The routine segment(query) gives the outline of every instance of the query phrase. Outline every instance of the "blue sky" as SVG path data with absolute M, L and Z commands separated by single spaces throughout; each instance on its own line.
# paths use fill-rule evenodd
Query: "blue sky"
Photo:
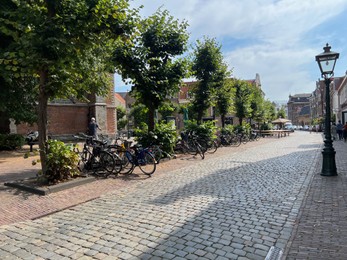
M 205 35 L 215 39 L 221 45 L 224 59 L 232 70 L 234 77 L 241 79 L 254 79 L 257 72 L 260 76 L 261 83 L 267 99 L 274 101 L 288 101 L 288 96 L 301 93 L 311 93 L 315 88 L 315 83 L 320 77 L 320 72 L 314 56 L 322 52 L 326 43 L 332 46 L 331 50 L 341 54 L 335 68 L 335 77 L 344 76 L 347 69 L 347 35 L 346 31 L 347 17 L 347 0 L 336 0 L 332 1 L 322 0 L 140 0 L 133 0 L 130 4 L 135 7 L 144 6 L 141 12 L 142 17 L 150 16 L 159 8 L 168 10 L 172 16 L 180 20 L 185 20 L 189 23 L 188 31 L 190 35 L 190 44 L 194 45 L 197 39 L 202 39 Z M 115 79 L 116 91 L 123 91 L 130 90 L 131 86 L 126 86 L 118 75 Z

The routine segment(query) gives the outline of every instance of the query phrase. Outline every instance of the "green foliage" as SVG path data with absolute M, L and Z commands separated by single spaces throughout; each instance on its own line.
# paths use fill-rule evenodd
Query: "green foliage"
M 209 121 L 198 124 L 197 121 L 193 120 L 188 120 L 187 122 L 186 120 L 185 128 L 184 130 L 188 132 L 194 132 L 198 137 L 203 139 L 206 140 L 212 140 L 216 138 L 216 134 L 217 128 L 214 121 Z
M 192 75 L 198 79 L 198 83 L 193 89 L 193 93 L 192 108 L 197 115 L 197 122 L 200 124 L 204 113 L 212 104 L 213 99 L 215 94 L 214 89 L 218 86 L 220 87 L 223 83 L 224 76 L 225 78 L 226 66 L 224 62 L 223 64 L 223 59 L 221 51 L 221 46 L 216 43 L 215 39 L 210 39 L 205 37 L 203 41 L 197 41 L 195 48 L 193 52 L 192 69 Z
M 224 79 L 221 84 L 216 90 L 216 101 L 215 99 L 216 105 L 216 112 L 221 115 L 222 125 L 223 128 L 225 125 L 225 118 L 227 114 L 232 112 L 233 106 L 233 99 L 235 94 L 235 90 L 233 87 L 232 81 L 230 80 L 225 77 L 229 74 L 225 74 Z
M 277 114 L 277 118 L 286 118 L 286 114 L 285 107 L 283 106 L 278 110 Z
M 124 118 L 120 119 L 118 119 L 117 122 L 117 126 L 118 130 L 121 130 L 125 128 L 128 123 L 128 120 Z
M 138 31 L 136 35 L 126 45 L 120 45 L 114 53 L 114 62 L 120 74 L 133 85 L 132 89 L 132 93 L 138 102 L 144 104 L 148 109 L 148 118 L 146 121 L 150 131 L 154 129 L 154 112 L 161 104 L 167 100 L 167 97 L 178 92 L 181 81 L 186 75 L 187 67 L 187 62 L 183 59 L 175 57 L 184 53 L 188 39 L 188 33 L 186 32 L 187 22 L 180 22 L 169 15 L 168 11 L 161 11 L 159 10 L 151 16 L 139 22 Z
M 162 122 L 155 124 L 155 128 L 154 131 L 152 131 L 148 132 L 148 128 L 145 124 L 141 127 L 143 128 L 138 128 L 135 130 L 136 140 L 139 143 L 144 147 L 148 147 L 149 145 L 154 144 L 161 145 L 163 151 L 169 154 L 173 154 L 173 149 L 175 145 L 177 138 L 177 134 L 173 126 L 172 122 L 167 123 L 163 122 Z
M 263 121 L 266 122 L 274 120 L 276 117 L 276 113 L 275 104 L 272 102 L 268 100 L 265 100 L 264 103 L 264 112 Z
M 265 112 L 264 109 L 264 98 L 263 98 L 261 89 L 256 87 L 257 86 L 252 86 L 252 90 L 251 105 L 251 117 L 249 117 L 257 122 L 261 122 L 263 120 Z
M 260 130 L 272 130 L 273 128 L 273 124 L 271 123 L 265 123 L 260 126 Z
M 251 115 L 252 110 L 251 105 L 252 97 L 252 93 L 250 84 L 245 81 L 240 80 L 236 80 L 234 85 L 235 89 L 235 109 L 236 115 L 239 119 L 241 125 L 244 118 L 249 118 Z
M 77 153 L 73 151 L 73 145 L 67 145 L 60 141 L 54 140 L 47 140 L 47 170 L 43 177 L 47 180 L 48 184 L 54 184 L 62 181 L 67 180 L 80 174 L 80 172 L 77 167 L 79 157 Z
M 172 116 L 174 112 L 178 110 L 178 107 L 173 104 L 174 103 L 168 102 L 163 102 L 161 106 L 160 106 L 158 110 L 161 115 L 162 119 L 165 121 L 168 116 Z
M 126 116 L 126 109 L 124 107 L 118 106 L 117 108 L 116 106 L 117 119 L 121 119 Z
M 124 129 L 128 122 L 129 121 L 125 118 L 126 114 L 126 109 L 123 107 L 119 107 L 121 106 L 117 107 L 116 106 L 117 116 L 117 126 L 118 130 Z
M 47 104 L 50 99 L 75 97 L 85 100 L 88 94 L 93 94 L 105 96 L 109 91 L 111 84 L 110 73 L 114 73 L 114 66 L 111 61 L 114 46 L 128 40 L 128 36 L 132 34 L 137 15 L 137 10 L 130 10 L 128 0 L 107 0 L 41 1 L 34 1 L 18 0 L 14 1 L 6 0 L 6 9 L 0 9 L 0 36 L 5 36 L 5 43 L 0 45 L 0 74 L 7 87 L 11 86 L 18 97 L 23 92 L 23 96 L 15 104 L 24 100 L 31 105 L 34 98 L 37 103 L 38 127 L 40 137 L 40 154 L 42 161 L 43 173 L 46 169 L 45 144 L 47 137 Z
M 249 123 L 242 123 L 244 124 L 235 126 L 234 131 L 237 133 L 249 133 L 251 129 L 251 127 Z
M 132 108 L 130 112 L 130 117 L 132 117 L 134 121 L 134 123 L 133 121 L 135 127 L 138 127 L 142 124 L 147 122 L 148 113 L 148 109 L 145 105 L 141 104 L 135 104 Z
M 221 129 L 221 134 L 230 135 L 234 133 L 235 133 L 236 129 L 236 126 L 234 125 L 227 125 Z
M 0 134 L 0 150 L 14 150 L 21 147 L 25 142 L 25 140 L 23 136 L 18 134 Z

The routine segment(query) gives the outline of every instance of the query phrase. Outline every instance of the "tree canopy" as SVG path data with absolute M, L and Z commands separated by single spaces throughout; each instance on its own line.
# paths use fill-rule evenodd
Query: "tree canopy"
M 25 91 L 29 92 L 33 91 L 38 104 L 37 109 L 39 133 L 40 152 L 43 169 L 45 171 L 45 143 L 47 134 L 47 105 L 49 99 L 70 97 L 85 98 L 87 93 L 102 95 L 109 91 L 109 73 L 115 72 L 111 61 L 114 45 L 127 39 L 127 35 L 131 35 L 136 15 L 136 10 L 130 10 L 128 0 L 44 0 L 34 0 L 29 2 L 25 0 L 5 0 L 7 9 L 1 9 L 0 16 L 1 25 L 0 30 L 1 34 L 6 36 L 6 45 L 2 46 L 0 60 L 2 80 L 13 88 L 19 93 Z M 33 81 L 26 81 L 29 77 Z
M 132 85 L 131 94 L 136 97 L 137 102 L 144 104 L 148 109 L 148 127 L 149 131 L 153 130 L 155 110 L 170 96 L 177 93 L 182 80 L 185 77 L 187 70 L 185 59 L 177 58 L 185 52 L 189 34 L 185 31 L 188 25 L 185 21 L 181 22 L 175 19 L 166 11 L 159 10 L 151 16 L 139 22 L 138 30 L 134 37 L 127 44 L 119 46 L 114 54 L 114 60 L 115 64 L 123 78 L 128 80 Z
M 221 88 L 226 75 L 226 71 L 225 65 L 221 51 L 221 46 L 217 43 L 215 39 L 211 39 L 207 37 L 204 37 L 203 41 L 198 40 L 194 49 L 193 52 L 191 71 L 192 74 L 198 81 L 196 85 L 192 91 L 193 95 L 192 108 L 196 112 L 197 116 L 197 121 L 201 122 L 204 113 L 213 103 L 215 93 L 214 90 L 216 87 Z

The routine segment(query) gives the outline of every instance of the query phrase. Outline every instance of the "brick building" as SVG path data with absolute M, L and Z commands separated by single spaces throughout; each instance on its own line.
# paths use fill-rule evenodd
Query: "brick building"
M 190 103 L 191 101 L 190 91 L 197 82 L 198 81 L 191 81 L 187 82 L 184 82 L 181 84 L 179 92 L 175 95 L 169 98 L 171 101 L 176 104 L 182 105 Z M 130 96 L 129 92 L 116 92 L 120 95 L 125 99 L 126 104 L 127 116 L 129 113 L 135 100 L 135 99 Z M 184 118 L 183 120 L 184 115 L 176 113 L 171 119 L 175 121 L 176 128 L 181 129 L 184 127 Z M 217 125 L 221 127 L 221 121 L 220 117 L 215 117 L 214 108 L 210 107 L 207 112 L 206 117 L 202 120 L 206 120 L 217 119 Z M 261 86 L 260 77 L 257 72 L 254 79 L 244 80 L 245 81 L 261 90 Z M 226 124 L 238 124 L 238 119 L 233 115 L 231 114 L 226 117 Z M 130 130 L 134 127 L 133 120 L 129 117 L 129 124 L 128 126 Z M 265 94 L 262 92 L 263 96 Z M 169 120 L 169 118 L 166 119 Z
M 116 109 L 113 83 L 108 96 L 104 97 L 93 95 L 88 96 L 89 102 L 81 102 L 77 100 L 69 99 L 56 99 L 49 102 L 47 110 L 48 118 L 48 123 L 47 121 L 49 135 L 56 137 L 70 137 L 77 133 L 87 133 L 88 124 L 91 117 L 95 117 L 98 124 L 101 129 L 100 133 L 108 135 L 114 135 L 117 129 L 116 116 Z M 37 130 L 37 125 L 22 124 L 16 125 L 11 121 L 10 128 L 11 133 L 25 134 L 32 130 Z
M 292 124 L 295 125 L 302 126 L 311 124 L 310 103 L 311 93 L 305 93 L 301 94 L 290 95 L 289 100 L 287 104 L 288 112 L 288 119 L 291 120 Z

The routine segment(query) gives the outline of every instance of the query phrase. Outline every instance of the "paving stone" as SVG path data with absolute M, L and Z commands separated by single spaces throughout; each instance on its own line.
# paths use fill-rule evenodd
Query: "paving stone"
M 35 251 L 34 245 L 39 245 L 46 249 L 47 253 L 36 249 L 37 256 L 43 258 L 47 255 L 49 259 L 67 258 L 74 259 L 156 259 L 264 259 L 270 248 L 275 246 L 283 250 L 288 259 L 306 257 L 328 257 L 325 259 L 338 259 L 346 254 L 340 254 L 346 248 L 341 241 L 346 241 L 347 221 L 341 220 L 347 217 L 347 211 L 344 199 L 347 188 L 343 183 L 347 172 L 347 166 L 337 153 L 337 160 L 346 170 L 339 175 L 337 183 L 331 178 L 323 178 L 315 173 L 321 157 L 321 137 L 303 131 L 285 138 L 265 139 L 237 148 L 233 147 L 221 148 L 224 152 L 202 161 L 196 160 L 187 167 L 174 169 L 155 175 L 118 188 L 93 200 L 69 209 L 38 219 L 22 223 L 0 226 L 0 257 L 23 257 L 26 250 Z M 323 245 L 324 250 L 318 251 L 311 244 Z M 105 188 L 108 182 L 119 182 L 111 179 L 102 181 Z M 142 178 L 139 172 L 134 178 Z M 328 212 L 321 206 L 330 207 Z M 341 142 L 341 151 L 345 148 Z M 177 159 L 176 164 L 183 163 Z M 325 223 L 336 223 L 331 226 Z

